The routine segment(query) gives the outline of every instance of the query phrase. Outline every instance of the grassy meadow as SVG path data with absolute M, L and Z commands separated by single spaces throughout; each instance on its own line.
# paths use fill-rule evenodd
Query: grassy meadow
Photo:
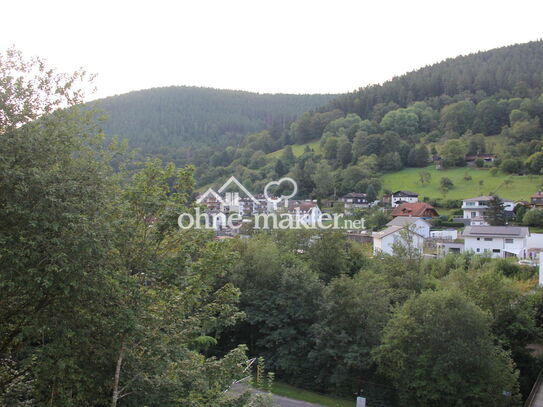
M 320 140 L 319 140 L 308 143 L 302 144 L 297 144 L 291 145 L 293 153 L 296 157 L 297 157 L 303 154 L 305 147 L 308 146 L 318 153 L 321 150 L 320 145 Z M 267 154 L 267 157 L 275 158 L 280 157 L 282 156 L 284 149 L 285 148 Z
M 530 196 L 540 188 L 543 183 L 543 177 L 535 175 L 522 176 L 506 174 L 499 171 L 494 177 L 488 169 L 481 169 L 469 167 L 436 170 L 434 166 L 424 168 L 409 168 L 396 172 L 383 175 L 383 188 L 393 191 L 400 190 L 406 190 L 417 192 L 420 198 L 425 197 L 447 199 L 462 199 L 495 193 L 504 198 L 514 200 L 529 200 Z M 440 181 L 442 177 L 449 177 L 455 186 L 445 194 L 440 189 Z M 427 171 L 432 175 L 429 183 L 422 185 L 419 176 L 420 171 Z M 471 180 L 465 179 L 471 177 Z

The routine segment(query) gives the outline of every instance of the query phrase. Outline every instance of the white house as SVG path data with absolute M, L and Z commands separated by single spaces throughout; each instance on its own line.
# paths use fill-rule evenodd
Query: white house
M 401 205 L 403 203 L 417 203 L 418 201 L 418 194 L 410 191 L 401 190 L 393 193 L 391 197 L 391 206 L 394 207 Z
M 491 196 L 481 196 L 473 198 L 462 200 L 463 217 L 465 219 L 470 219 L 470 225 L 475 226 L 479 225 L 480 226 L 488 225 L 485 219 L 486 210 L 489 208 L 488 203 L 494 198 Z M 515 207 L 515 203 L 510 200 L 502 200 L 504 205 L 504 209 L 507 214 L 508 211 L 511 215 Z
M 512 257 L 525 258 L 527 253 L 528 245 L 527 241 L 530 235 L 528 227 L 510 226 L 466 226 L 461 237 L 464 237 L 464 252 L 472 251 L 477 254 L 487 254 L 492 257 L 499 258 Z
M 289 216 L 293 218 L 295 222 L 304 223 L 310 225 L 314 225 L 322 219 L 322 213 L 320 209 L 316 203 L 309 201 L 289 201 L 288 206 L 288 212 Z
M 375 232 L 373 235 L 373 250 L 374 254 L 384 253 L 389 254 L 393 254 L 394 245 L 399 244 L 405 247 L 409 246 L 417 250 L 422 253 L 424 245 L 424 237 L 404 226 L 393 225 L 379 232 Z
M 397 217 L 387 223 L 387 226 L 396 226 L 407 227 L 411 230 L 417 233 L 425 238 L 430 238 L 430 225 L 427 221 L 420 217 Z

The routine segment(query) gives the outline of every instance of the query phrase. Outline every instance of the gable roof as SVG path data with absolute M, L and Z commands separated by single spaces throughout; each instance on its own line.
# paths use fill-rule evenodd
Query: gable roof
M 463 232 L 462 231 L 462 236 L 473 237 L 505 237 L 526 237 L 529 235 L 529 231 L 528 227 L 508 226 L 466 226 Z
M 431 225 L 425 220 L 426 219 L 420 217 L 406 216 L 400 216 L 393 219 L 389 222 L 386 224 L 389 226 L 408 226 L 420 220 L 421 221 L 425 223 L 429 226 Z
M 436 209 L 432 206 L 424 202 L 418 202 L 416 203 L 404 203 L 394 208 L 391 214 L 393 217 L 404 216 L 419 217 L 423 217 L 427 211 L 431 211 L 434 216 L 438 216 Z
M 401 190 L 394 192 L 392 195 L 395 197 L 417 197 L 419 196 L 417 193 L 405 190 Z
M 466 202 L 475 201 L 491 201 L 493 198 L 493 196 L 481 196 L 472 198 L 466 199 L 462 200 Z M 501 202 L 513 202 L 513 201 L 506 199 L 499 198 L 503 201 Z
M 231 176 L 220 188 L 218 191 L 219 194 L 222 193 L 233 183 L 238 186 L 239 189 L 245 193 L 247 197 L 251 199 L 254 203 L 258 204 L 258 200 L 237 180 L 234 176 Z
M 377 232 L 376 231 L 373 235 L 374 238 L 381 239 L 391 234 L 396 233 L 402 230 L 406 230 L 410 233 L 423 237 L 423 236 L 416 232 L 404 226 L 394 225 Z

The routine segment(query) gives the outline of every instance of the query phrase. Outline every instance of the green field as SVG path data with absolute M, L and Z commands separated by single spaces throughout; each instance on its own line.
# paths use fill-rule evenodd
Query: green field
M 320 140 L 318 140 L 313 142 L 302 144 L 297 144 L 291 145 L 293 153 L 296 157 L 297 157 L 303 154 L 305 147 L 308 146 L 313 149 L 316 153 L 320 152 Z M 267 154 L 267 158 L 268 157 L 276 158 L 279 157 L 283 154 L 284 148 L 279 150 L 278 150 L 271 153 Z
M 539 190 L 543 181 L 543 177 L 534 175 L 520 176 L 507 174 L 499 172 L 493 177 L 488 169 L 480 169 L 468 167 L 438 170 L 432 166 L 425 168 L 411 168 L 402 170 L 398 172 L 386 174 L 382 177 L 383 181 L 383 188 L 393 191 L 402 190 L 407 190 L 419 193 L 419 200 L 423 197 L 447 199 L 463 199 L 495 193 L 504 198 L 514 200 L 529 200 L 530 196 Z M 448 177 L 453 181 L 454 187 L 445 195 L 439 188 L 441 177 Z M 431 182 L 424 185 L 420 184 L 419 174 L 422 170 L 431 173 Z M 466 174 L 470 176 L 471 180 L 464 180 Z M 506 180 L 512 181 L 508 185 Z M 483 181 L 482 186 L 479 181 Z
M 305 401 L 331 407 L 355 407 L 355 401 L 350 401 L 329 396 L 327 396 L 301 389 L 279 382 L 275 382 L 272 388 L 272 392 L 277 395 L 299 400 Z

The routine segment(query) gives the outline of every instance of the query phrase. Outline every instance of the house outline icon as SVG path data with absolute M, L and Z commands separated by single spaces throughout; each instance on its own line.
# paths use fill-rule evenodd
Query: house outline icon
M 233 183 L 237 185 L 247 196 L 249 198 L 256 204 L 259 204 L 259 202 L 242 184 L 233 176 L 231 176 L 221 187 L 218 191 L 219 195 Z

